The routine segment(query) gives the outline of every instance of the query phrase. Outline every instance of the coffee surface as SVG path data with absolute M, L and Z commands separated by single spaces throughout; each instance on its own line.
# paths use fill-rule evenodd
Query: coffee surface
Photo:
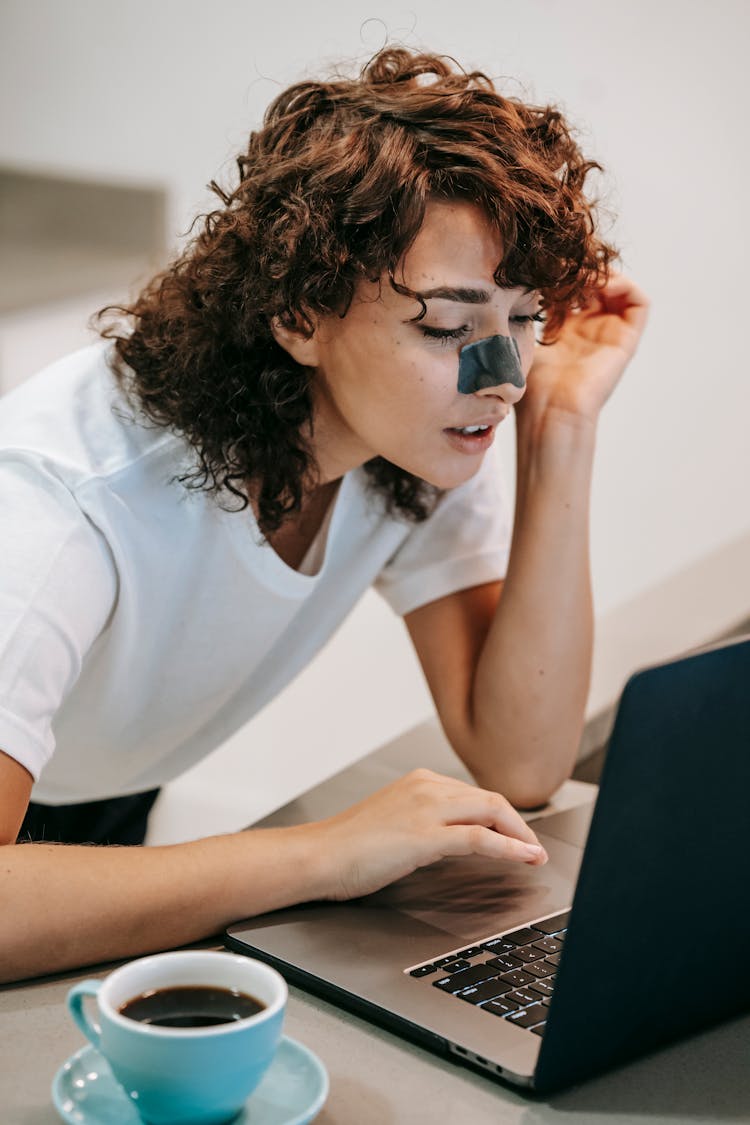
M 176 986 L 146 992 L 128 1001 L 118 1009 L 121 1015 L 139 1022 L 168 1027 L 196 1028 L 235 1022 L 256 1014 L 267 1006 L 251 995 L 238 991 L 208 986 Z

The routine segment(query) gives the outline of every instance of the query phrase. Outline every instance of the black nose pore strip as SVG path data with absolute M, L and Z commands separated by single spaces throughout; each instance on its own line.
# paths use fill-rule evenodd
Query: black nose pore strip
M 521 366 L 519 348 L 514 338 L 501 335 L 495 335 L 467 345 L 461 349 L 459 356 L 458 391 L 465 394 L 470 394 L 482 389 L 498 386 L 505 383 L 510 383 L 519 388 L 525 387 L 525 380 Z

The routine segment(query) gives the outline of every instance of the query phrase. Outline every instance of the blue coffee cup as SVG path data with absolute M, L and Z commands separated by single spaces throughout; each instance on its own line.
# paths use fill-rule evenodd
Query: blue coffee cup
M 116 969 L 103 980 L 84 980 L 69 991 L 67 1001 L 71 1015 L 85 1036 L 105 1056 L 114 1074 L 147 1125 L 223 1125 L 236 1116 L 270 1065 L 280 1043 L 288 987 L 281 975 L 265 964 L 243 956 L 215 951 L 176 951 L 141 958 Z M 143 1022 L 122 1014 L 120 1008 L 140 996 L 167 989 L 194 986 L 246 993 L 264 1006 L 254 1014 L 226 1023 L 197 1027 L 175 1027 Z M 83 1008 L 86 997 L 96 997 L 99 1021 L 96 1025 Z

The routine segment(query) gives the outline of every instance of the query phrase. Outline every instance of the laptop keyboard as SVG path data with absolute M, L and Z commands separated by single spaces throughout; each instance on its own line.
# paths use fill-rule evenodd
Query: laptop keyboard
M 409 975 L 417 978 L 438 976 L 429 982 L 435 987 L 498 1017 L 541 1036 L 544 1031 L 557 968 L 566 933 L 569 910 L 533 924 L 485 941 L 411 970 Z

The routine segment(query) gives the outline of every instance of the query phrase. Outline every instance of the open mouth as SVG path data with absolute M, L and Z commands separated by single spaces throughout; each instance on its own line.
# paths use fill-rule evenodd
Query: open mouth
M 443 431 L 450 444 L 457 452 L 471 455 L 483 452 L 492 444 L 495 434 L 495 426 L 492 422 L 483 424 L 474 424 L 462 427 L 448 427 Z
M 463 427 L 450 427 L 449 432 L 460 434 L 465 436 L 480 435 L 486 434 L 492 427 L 488 424 L 486 425 L 474 425 Z

